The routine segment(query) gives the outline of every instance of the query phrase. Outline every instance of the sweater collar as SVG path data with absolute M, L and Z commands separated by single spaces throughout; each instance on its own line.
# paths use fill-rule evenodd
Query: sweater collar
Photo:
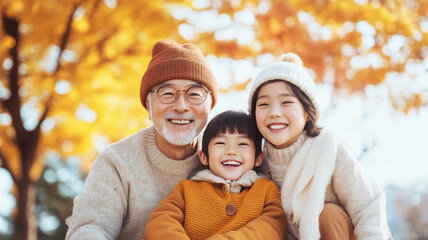
M 205 169 L 203 170 L 198 172 L 195 176 L 191 178 L 191 180 L 196 181 L 203 181 L 211 183 L 218 183 L 223 184 L 227 187 L 229 192 L 232 193 L 236 193 L 234 194 L 240 193 L 243 187 L 251 187 L 258 179 L 262 177 L 262 176 L 257 174 L 254 170 L 250 170 L 244 173 L 241 177 L 236 180 L 233 181 L 224 179 L 216 175 L 209 169 Z
M 188 173 L 188 174 L 201 165 L 199 160 L 198 153 L 201 149 L 202 143 L 202 139 L 200 134 L 198 137 L 197 149 L 193 155 L 185 159 L 181 160 L 177 160 L 169 158 L 161 152 L 156 143 L 155 134 L 155 130 L 154 125 L 145 129 L 145 135 L 144 139 L 143 146 L 148 156 L 150 162 L 157 168 L 161 171 L 167 174 L 171 174 L 178 175 L 185 173 L 184 172 Z
M 295 155 L 301 147 L 308 137 L 307 136 L 305 131 L 303 131 L 296 141 L 294 143 L 287 147 L 283 148 L 277 148 L 273 145 L 270 142 L 266 141 L 265 147 L 271 163 L 275 165 L 288 166 Z

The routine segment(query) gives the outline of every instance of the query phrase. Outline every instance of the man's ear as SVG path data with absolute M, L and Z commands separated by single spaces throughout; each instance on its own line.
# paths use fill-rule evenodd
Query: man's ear
M 264 152 L 260 152 L 260 153 L 255 160 L 255 167 L 257 167 L 261 165 L 263 161 L 264 157 Z
M 202 150 L 200 150 L 199 153 L 199 157 L 200 161 L 202 164 L 207 166 L 208 164 L 208 159 L 206 155 L 204 154 Z
M 147 96 L 146 98 L 146 102 L 145 100 L 146 104 L 147 110 L 149 114 L 149 119 L 152 120 L 151 118 L 150 109 L 151 105 L 150 107 L 150 101 L 149 103 Z

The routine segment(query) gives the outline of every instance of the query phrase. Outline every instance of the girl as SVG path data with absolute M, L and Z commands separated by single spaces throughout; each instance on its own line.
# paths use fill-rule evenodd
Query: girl
M 286 53 L 281 58 L 282 62 L 272 64 L 264 68 L 254 80 L 249 97 L 249 112 L 257 124 L 258 129 L 266 140 L 265 151 L 266 158 L 265 162 L 275 183 L 281 188 L 281 197 L 284 210 L 287 216 L 289 236 L 300 239 L 377 239 L 388 239 L 390 235 L 387 225 L 385 209 L 385 197 L 383 191 L 369 178 L 361 172 L 357 161 L 351 157 L 342 144 L 338 143 L 332 133 L 323 130 L 316 125 L 320 115 L 315 96 L 315 85 L 312 79 L 305 70 L 299 57 L 292 53 Z

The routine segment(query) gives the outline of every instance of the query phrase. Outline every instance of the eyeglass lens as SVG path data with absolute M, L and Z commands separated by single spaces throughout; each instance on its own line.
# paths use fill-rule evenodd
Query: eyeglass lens
M 160 87 L 157 91 L 158 96 L 161 101 L 165 103 L 171 103 L 175 101 L 179 97 L 178 93 L 179 91 L 183 91 L 185 94 L 185 99 L 189 102 L 193 104 L 199 104 L 205 101 L 207 95 L 207 91 L 202 87 L 192 87 L 186 90 L 176 90 L 174 87 L 169 86 Z

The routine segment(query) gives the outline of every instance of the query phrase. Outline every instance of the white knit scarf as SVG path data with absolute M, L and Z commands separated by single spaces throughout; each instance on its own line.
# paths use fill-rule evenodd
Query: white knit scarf
M 299 228 L 300 239 L 305 240 L 317 240 L 320 238 L 319 225 L 319 216 L 323 208 L 326 189 L 331 179 L 335 166 L 337 147 L 337 142 L 333 134 L 324 130 L 318 137 L 308 137 L 296 154 L 290 163 L 286 173 L 281 191 L 283 207 L 286 213 Z

